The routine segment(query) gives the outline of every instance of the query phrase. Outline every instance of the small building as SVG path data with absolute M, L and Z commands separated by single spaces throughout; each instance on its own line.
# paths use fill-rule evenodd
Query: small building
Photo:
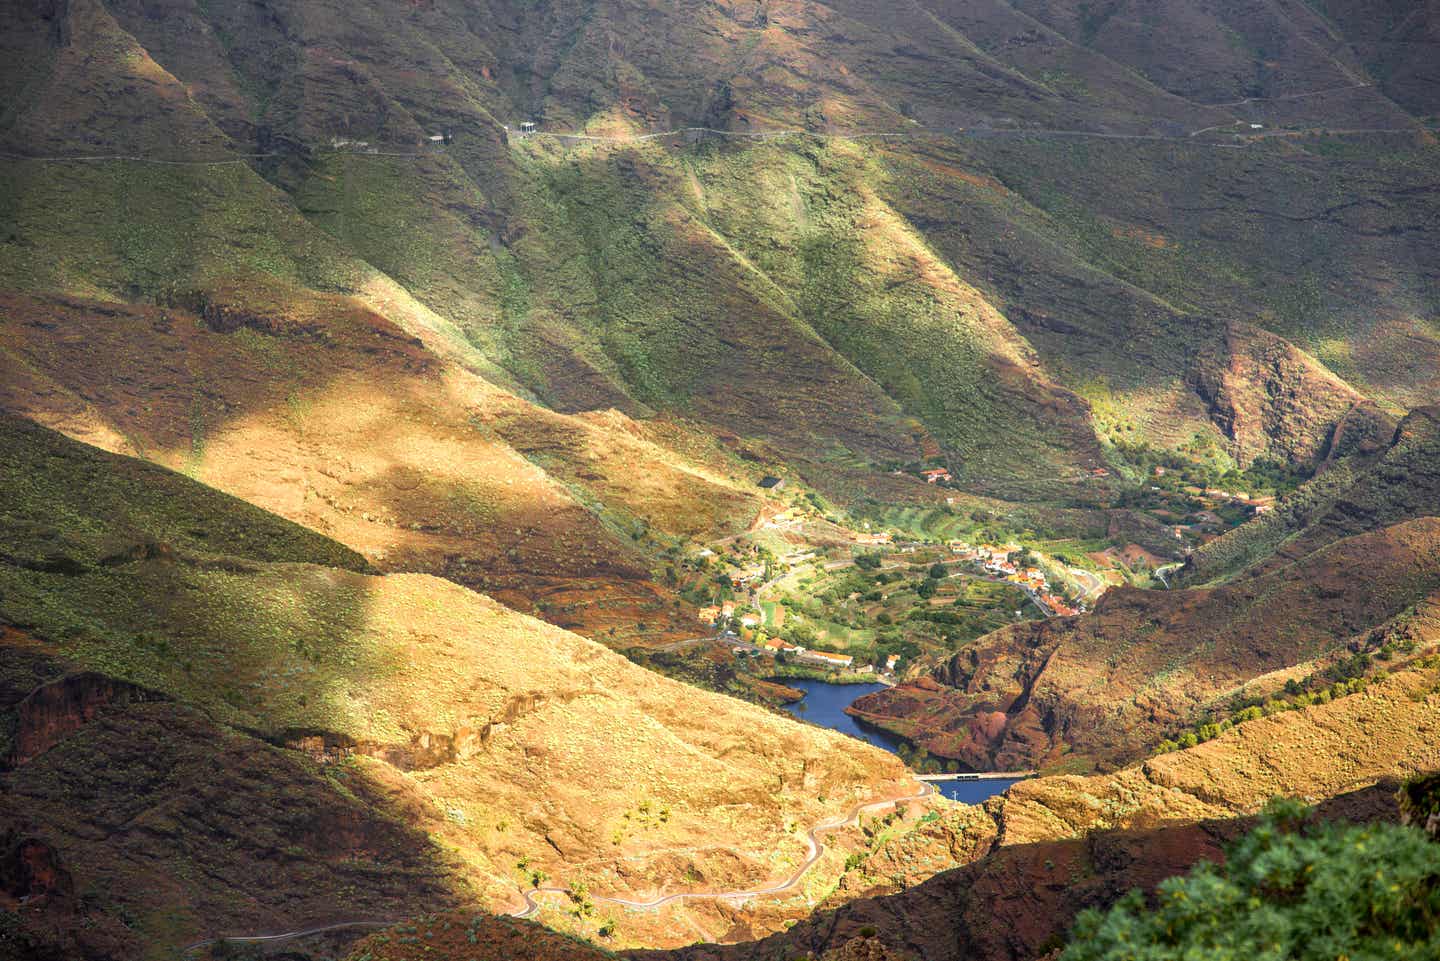
M 520 130 L 522 134 L 532 134 L 536 132 L 537 126 L 536 122 L 532 121 L 525 121 L 520 124 Z
M 735 609 L 735 605 L 733 601 L 726 601 L 722 604 L 721 611 L 721 616 L 725 618 L 730 618 L 734 616 Z
M 766 491 L 777 492 L 785 488 L 785 480 L 779 477 L 767 475 L 761 479 L 758 486 Z
M 734 590 L 744 590 L 762 582 L 764 578 L 763 570 L 758 571 L 753 570 L 733 573 L 729 576 Z
M 807 651 L 800 657 L 835 668 L 848 668 L 852 666 L 854 660 L 853 656 L 819 651 Z
M 752 628 L 757 627 L 760 623 L 761 618 L 753 614 L 746 614 L 741 617 L 741 624 L 743 627 Z
M 941 468 L 934 468 L 922 471 L 920 476 L 924 477 L 927 483 L 932 484 L 942 481 L 948 482 L 952 480 L 952 475 L 947 469 Z
M 885 663 L 884 672 L 888 674 L 892 674 L 894 673 L 899 660 L 899 655 L 893 654 L 888 656 Z
M 721 618 L 721 608 L 717 606 L 708 606 L 699 609 L 697 616 L 701 623 L 713 625 Z

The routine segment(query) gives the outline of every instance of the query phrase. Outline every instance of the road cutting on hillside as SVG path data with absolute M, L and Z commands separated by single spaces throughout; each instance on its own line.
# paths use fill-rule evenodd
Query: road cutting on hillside
M 839 821 L 823 822 L 810 829 L 806 834 L 808 850 L 806 859 L 789 879 L 778 885 L 746 891 L 718 892 L 680 892 L 645 901 L 595 895 L 589 896 L 593 901 L 617 904 L 632 910 L 650 910 L 691 899 L 744 901 L 783 894 L 794 889 L 826 850 L 819 840 L 820 835 L 835 832 L 854 825 L 866 811 L 898 805 L 922 799 L 937 792 L 929 782 L 918 781 L 919 791 L 902 797 L 860 803 Z M 399 920 L 354 920 L 267 934 L 236 935 L 208 938 L 183 946 L 179 951 L 186 953 L 221 943 L 275 943 L 333 931 L 358 928 L 381 928 L 404 922 Z M 521 892 L 522 907 L 506 913 L 511 917 L 531 918 L 542 908 L 535 895 L 548 894 L 568 895 L 568 889 L 559 887 L 543 887 Z
M 806 836 L 808 848 L 807 857 L 791 877 L 779 885 L 744 891 L 716 892 L 679 892 L 644 901 L 590 894 L 590 900 L 620 905 L 631 910 L 652 910 L 686 900 L 722 900 L 740 902 L 785 894 L 798 886 L 810 869 L 824 853 L 825 849 L 819 838 L 821 834 L 832 833 L 853 826 L 866 811 L 879 808 L 894 807 L 907 802 L 920 800 L 935 793 L 935 788 L 927 782 L 920 781 L 918 792 L 901 797 L 861 803 L 852 809 L 846 817 L 837 821 L 822 822 L 809 830 Z M 521 891 L 523 905 L 509 915 L 519 918 L 531 918 L 542 908 L 535 895 L 550 894 L 569 895 L 568 888 L 550 886 Z

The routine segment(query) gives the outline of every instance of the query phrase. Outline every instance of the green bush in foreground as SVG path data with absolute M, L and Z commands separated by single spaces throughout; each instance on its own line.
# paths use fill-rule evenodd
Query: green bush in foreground
M 1276 802 L 1256 829 L 1231 847 L 1224 867 L 1202 862 L 1186 876 L 1167 879 L 1158 887 L 1152 909 L 1139 891 L 1132 891 L 1107 912 L 1082 912 L 1060 961 L 1392 961 L 1440 960 L 1440 847 L 1419 830 L 1388 824 L 1303 826 L 1308 810 L 1295 802 Z

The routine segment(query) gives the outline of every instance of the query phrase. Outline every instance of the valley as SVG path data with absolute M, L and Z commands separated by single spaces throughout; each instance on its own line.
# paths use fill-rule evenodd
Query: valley
M 1440 81 L 1434 3 L 1133 0 L 635 0 L 0 0 L 0 961 L 287 957 L 300 961 L 523 961 L 620 956 L 635 961 L 1103 961 L 1107 932 L 1155 930 L 1179 885 L 1241 884 L 1198 865 L 1276 843 L 1296 857 L 1357 822 L 1375 853 L 1326 884 L 1387 875 L 1402 848 L 1414 869 L 1393 890 L 1426 890 L 1440 707 Z M 1395 944 L 1425 945 L 1435 930 L 1394 930 Z M 1363 929 L 1335 955 L 1368 956 Z M 1277 893 L 1273 917 L 1305 897 Z

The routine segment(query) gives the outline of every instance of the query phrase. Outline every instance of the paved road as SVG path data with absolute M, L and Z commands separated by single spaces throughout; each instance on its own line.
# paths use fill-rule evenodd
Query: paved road
M 681 892 L 646 901 L 591 895 L 593 901 L 617 904 L 634 909 L 651 909 L 688 899 L 705 899 L 742 901 L 784 893 L 795 888 L 825 851 L 819 836 L 852 826 L 867 811 L 921 799 L 934 793 L 935 789 L 923 781 L 917 781 L 920 790 L 910 795 L 859 804 L 843 819 L 819 823 L 807 833 L 808 854 L 805 861 L 787 881 L 775 886 L 745 891 L 721 892 Z M 279 942 L 327 932 L 357 928 L 382 928 L 401 923 L 401 919 L 386 920 L 359 920 L 339 922 L 271 934 L 239 935 L 203 939 L 184 946 L 181 951 L 185 953 L 222 942 L 257 943 Z M 560 887 L 545 887 L 521 892 L 523 907 L 509 914 L 519 918 L 527 918 L 538 912 L 540 905 L 536 899 L 536 894 L 568 894 L 568 889 Z
M 1068 569 L 1069 573 L 1079 581 L 1089 585 L 1080 600 L 1089 601 L 1103 592 L 1106 587 L 1106 581 L 1092 572 L 1073 567 Z
M 205 939 L 184 946 L 181 951 L 186 953 L 223 942 L 256 943 L 278 942 L 328 932 L 356 928 L 384 928 L 400 922 L 396 920 L 355 920 L 335 923 L 273 934 L 228 936 Z
M 821 834 L 832 833 L 853 825 L 868 810 L 894 806 L 910 801 L 919 800 L 933 793 L 935 789 L 925 782 L 919 782 L 920 791 L 901 797 L 858 804 L 844 819 L 819 823 L 807 833 L 808 852 L 805 861 L 789 879 L 779 885 L 751 890 L 722 892 L 680 892 L 645 901 L 592 895 L 590 900 L 620 905 L 632 909 L 644 910 L 657 909 L 669 904 L 691 899 L 744 901 L 786 893 L 798 886 L 804 876 L 823 854 L 825 849 L 819 839 Z M 567 894 L 569 889 L 551 886 L 522 891 L 523 906 L 510 914 L 514 917 L 527 918 L 538 912 L 541 906 L 535 896 L 541 894 Z
M 709 635 L 709 636 L 686 639 L 665 644 L 649 649 L 655 651 L 672 652 L 681 650 L 701 644 L 723 640 L 723 635 L 719 634 Z
M 1184 566 L 1183 562 L 1160 566 L 1155 569 L 1154 573 L 1168 591 L 1172 586 L 1167 575 L 1178 570 Z

